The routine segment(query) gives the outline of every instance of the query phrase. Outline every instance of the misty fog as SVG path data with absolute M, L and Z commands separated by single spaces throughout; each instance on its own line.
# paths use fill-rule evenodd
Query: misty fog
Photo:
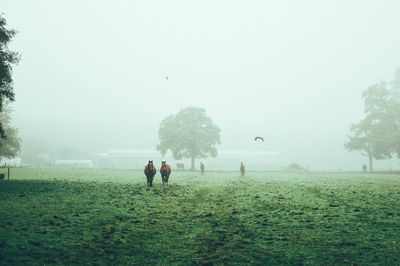
M 7 19 L 8 27 L 19 31 L 9 48 L 21 54 L 21 61 L 14 69 L 16 101 L 13 105 L 13 125 L 17 127 L 23 142 L 23 150 L 36 145 L 41 146 L 44 152 L 49 152 L 68 146 L 90 153 L 106 152 L 111 149 L 154 149 L 159 142 L 158 129 L 161 119 L 188 106 L 203 107 L 221 130 L 221 142 L 218 151 L 266 152 L 265 168 L 279 168 L 295 162 L 314 170 L 358 170 L 368 160 L 357 152 L 347 152 L 343 146 L 351 124 L 359 121 L 363 114 L 362 91 L 379 80 L 390 80 L 396 67 L 400 66 L 399 1 L 306 1 L 103 1 L 1 0 L 0 9 Z M 376 161 L 376 169 L 399 168 L 399 159 Z M 266 142 L 254 142 L 254 136 L 263 136 Z

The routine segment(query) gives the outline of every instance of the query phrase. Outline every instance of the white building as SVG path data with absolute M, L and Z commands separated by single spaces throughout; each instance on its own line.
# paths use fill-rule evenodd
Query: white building
M 56 160 L 55 163 L 56 167 L 69 168 L 93 168 L 94 165 L 92 160 Z
M 9 159 L 7 158 L 2 158 L 0 161 L 0 166 L 3 167 L 22 167 L 23 165 L 23 160 L 21 158 L 17 157 Z
M 148 149 L 111 149 L 106 153 L 100 153 L 96 154 L 95 167 L 102 168 L 143 169 L 150 159 L 152 160 L 156 168 L 161 165 L 161 160 L 166 160 L 168 164 L 170 164 L 173 169 L 176 169 L 176 163 L 183 163 L 185 169 L 190 169 L 191 165 L 191 159 L 187 158 L 180 160 L 175 160 L 170 152 L 163 157 L 159 151 Z M 276 163 L 279 153 L 275 151 L 265 151 L 221 150 L 216 158 L 209 157 L 207 158 L 196 158 L 195 163 L 196 169 L 199 169 L 200 162 L 203 162 L 208 170 L 230 170 L 239 169 L 241 161 L 246 165 L 247 169 L 260 170 L 271 169 Z

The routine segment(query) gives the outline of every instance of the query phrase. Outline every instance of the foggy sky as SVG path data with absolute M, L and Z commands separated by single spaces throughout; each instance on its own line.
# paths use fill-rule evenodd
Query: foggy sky
M 363 116 L 362 90 L 380 80 L 390 80 L 396 67 L 400 66 L 399 1 L 149 1 L 132 1 L 128 0 L 108 1 L 1 0 L 0 9 L 8 23 L 8 28 L 17 29 L 18 33 L 10 47 L 22 55 L 21 61 L 14 71 L 16 99 L 12 120 L 24 142 L 39 138 L 55 148 L 68 145 L 90 152 L 99 152 L 114 148 L 154 148 L 158 143 L 158 125 L 165 116 L 188 106 L 202 106 L 221 129 L 221 149 L 278 151 L 284 163 L 297 162 L 315 169 L 359 169 L 367 160 L 356 152 L 348 153 L 343 146 L 351 123 L 358 122 Z M 399 167 L 399 162 L 382 162 L 382 167 Z M 266 143 L 256 143 L 252 140 L 256 135 L 264 137 Z

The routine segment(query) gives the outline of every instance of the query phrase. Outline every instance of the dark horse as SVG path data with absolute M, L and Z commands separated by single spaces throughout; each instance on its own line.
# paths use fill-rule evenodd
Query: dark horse
M 245 171 L 245 167 L 242 161 L 241 163 L 240 170 L 242 178 L 244 175 Z
M 153 180 L 155 175 L 156 175 L 156 169 L 153 165 L 153 161 L 152 160 L 148 162 L 148 163 L 145 167 L 144 172 L 147 178 L 147 185 L 151 187 L 152 185 Z
M 182 163 L 177 163 L 176 165 L 178 170 L 184 170 L 184 164 Z
M 160 169 L 160 173 L 162 178 L 163 185 L 168 184 L 169 174 L 170 176 L 171 170 L 171 169 L 169 165 L 165 163 L 167 162 L 166 161 L 162 161 L 162 165 Z

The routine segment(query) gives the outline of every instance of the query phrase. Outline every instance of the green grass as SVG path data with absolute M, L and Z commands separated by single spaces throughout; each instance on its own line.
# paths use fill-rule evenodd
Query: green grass
M 11 169 L 11 181 L 0 181 L 0 265 L 27 264 L 142 264 L 168 265 L 213 264 L 252 264 L 256 265 L 275 264 L 400 264 L 400 175 L 352 173 L 247 172 L 245 178 L 239 177 L 239 172 L 208 172 L 203 176 L 196 172 L 172 172 L 169 186 L 164 188 L 158 172 L 153 188 L 146 187 L 146 179 L 142 171 L 127 170 L 61 169 Z

